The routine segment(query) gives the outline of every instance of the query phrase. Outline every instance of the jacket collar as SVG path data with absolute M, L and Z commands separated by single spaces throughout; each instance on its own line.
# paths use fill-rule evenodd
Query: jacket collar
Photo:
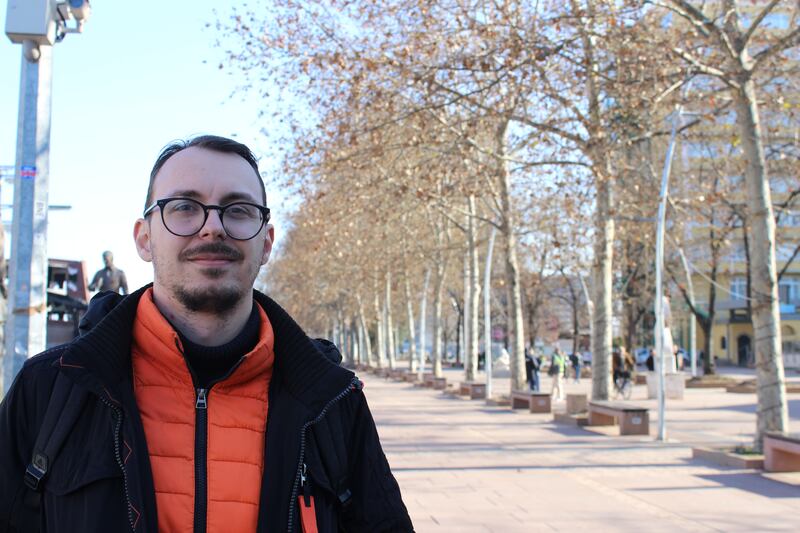
M 326 404 L 349 386 L 354 376 L 351 372 L 330 362 L 318 349 L 298 324 L 271 298 L 254 290 L 254 299 L 264 310 L 273 328 L 275 361 L 272 380 L 278 379 L 282 381 L 289 393 L 313 412 L 319 412 Z M 61 368 L 69 368 L 74 378 L 92 390 L 115 389 L 131 381 L 131 356 L 132 330 L 139 301 L 151 283 L 133 293 L 110 303 L 107 298 L 104 304 L 109 310 L 93 327 L 82 336 L 77 338 L 67 347 L 61 360 Z

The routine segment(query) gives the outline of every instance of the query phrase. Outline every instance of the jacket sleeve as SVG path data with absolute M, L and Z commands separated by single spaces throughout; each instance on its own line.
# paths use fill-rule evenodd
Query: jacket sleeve
M 36 437 L 36 432 L 47 406 L 49 396 L 46 392 L 42 395 L 37 391 L 45 391 L 48 383 L 52 386 L 51 372 L 46 371 L 41 375 L 36 371 L 47 365 L 46 361 L 29 360 L 20 372 L 0 405 L 0 533 L 39 531 L 40 495 L 28 488 L 24 481 L 25 470 L 31 459 L 32 450 Z M 53 380 L 56 372 L 52 372 Z
M 352 424 L 349 442 L 348 457 L 352 497 L 342 517 L 343 530 L 349 533 L 354 532 L 387 533 L 413 532 L 413 527 L 407 510 L 403 502 L 398 484 L 391 472 L 388 462 L 383 452 L 375 424 L 363 394 L 359 391 L 350 400 L 354 402 Z

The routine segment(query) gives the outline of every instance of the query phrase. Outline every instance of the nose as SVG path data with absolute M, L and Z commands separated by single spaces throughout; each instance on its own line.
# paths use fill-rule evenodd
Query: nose
M 215 239 L 220 238 L 226 239 L 227 235 L 222 224 L 221 213 L 218 209 L 209 209 L 208 217 L 200 231 L 200 236 L 206 238 L 211 238 Z

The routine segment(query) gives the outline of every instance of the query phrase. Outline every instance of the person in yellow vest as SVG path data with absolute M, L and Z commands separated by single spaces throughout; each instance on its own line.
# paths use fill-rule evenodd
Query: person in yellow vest
M 551 357 L 550 369 L 548 373 L 552 378 L 551 394 L 554 400 L 563 400 L 564 396 L 564 378 L 566 363 L 566 358 L 563 352 L 558 348 L 556 348 Z
M 0 407 L 0 531 L 257 532 L 410 532 L 414 529 L 384 454 L 359 379 L 337 364 L 340 356 L 332 344 L 312 340 L 278 303 L 253 288 L 259 268 L 268 262 L 275 238 L 264 188 L 253 153 L 243 144 L 222 137 L 204 136 L 169 144 L 154 162 L 142 217 L 134 223 L 134 240 L 140 258 L 153 264 L 154 282 L 126 296 L 107 291 L 94 298 L 81 326 L 82 335 L 70 343 L 39 355 L 27 361 Z

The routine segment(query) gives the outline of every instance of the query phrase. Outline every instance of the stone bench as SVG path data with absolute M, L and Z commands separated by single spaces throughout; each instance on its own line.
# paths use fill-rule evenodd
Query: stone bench
M 764 453 L 764 469 L 769 472 L 793 472 L 800 471 L 800 434 L 788 435 L 769 433 L 764 436 L 764 441 L 763 445 Z
M 511 403 L 510 407 L 513 409 L 528 409 L 532 413 L 551 413 L 551 395 L 548 393 L 525 390 L 514 390 L 511 395 Z
M 459 394 L 463 396 L 469 396 L 470 399 L 486 399 L 486 384 L 482 382 L 476 382 L 472 381 L 470 382 L 461 382 L 459 389 Z
M 408 370 L 406 369 L 395 369 L 390 371 L 388 377 L 391 379 L 396 380 L 403 381 L 405 376 L 408 372 Z
M 566 410 L 567 414 L 572 415 L 583 413 L 587 411 L 587 394 L 569 393 L 566 396 Z
M 433 388 L 433 385 L 435 377 L 433 373 L 424 373 L 422 383 L 424 387 L 429 388 Z
M 621 435 L 649 435 L 649 416 L 647 408 L 639 407 L 619 402 L 597 401 L 590 401 L 588 407 L 588 426 L 596 426 L 619 425 Z
M 425 386 L 434 390 L 443 390 L 447 388 L 447 378 L 438 378 L 432 374 L 425 374 Z
M 402 378 L 402 382 L 403 381 L 411 383 L 416 383 L 418 374 L 415 372 L 405 372 L 405 373 Z

